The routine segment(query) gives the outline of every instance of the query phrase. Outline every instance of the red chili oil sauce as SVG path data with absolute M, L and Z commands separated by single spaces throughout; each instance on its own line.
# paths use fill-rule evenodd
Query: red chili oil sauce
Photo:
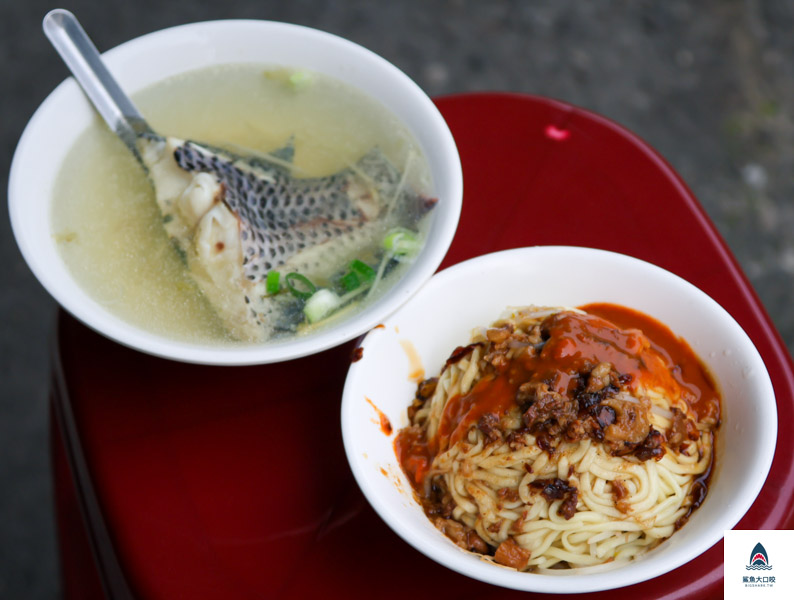
M 366 401 L 371 405 L 376 412 L 378 416 L 380 429 L 386 436 L 391 435 L 393 429 L 389 419 L 373 402 L 369 397 L 365 397 Z
M 462 439 L 473 424 L 486 414 L 504 415 L 517 404 L 515 398 L 519 386 L 526 382 L 550 381 L 554 389 L 560 393 L 569 393 L 578 381 L 579 374 L 601 362 L 610 362 L 621 375 L 631 375 L 629 386 L 634 389 L 639 386 L 663 388 L 672 396 L 682 396 L 700 419 L 709 416 L 719 420 L 719 394 L 713 379 L 688 344 L 660 322 L 638 311 L 618 305 L 598 303 L 580 307 L 588 314 L 565 312 L 550 316 L 546 326 L 550 336 L 538 354 L 526 353 L 511 361 L 500 370 L 487 374 L 467 393 L 450 398 L 445 406 L 436 435 L 430 440 L 425 439 L 424 431 L 414 427 L 401 430 L 395 441 L 395 451 L 399 461 L 415 488 L 419 489 L 434 457 Z

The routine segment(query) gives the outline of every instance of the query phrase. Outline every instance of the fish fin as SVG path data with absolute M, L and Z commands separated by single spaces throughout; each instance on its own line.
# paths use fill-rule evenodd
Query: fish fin
M 374 147 L 358 160 L 353 169 L 357 173 L 362 174 L 376 185 L 382 188 L 388 189 L 395 186 L 399 183 L 401 177 L 401 173 L 378 147 Z
M 294 156 L 295 152 L 294 143 L 294 136 L 290 136 L 285 145 L 278 149 L 270 153 L 274 157 L 283 161 L 290 164 L 294 162 Z

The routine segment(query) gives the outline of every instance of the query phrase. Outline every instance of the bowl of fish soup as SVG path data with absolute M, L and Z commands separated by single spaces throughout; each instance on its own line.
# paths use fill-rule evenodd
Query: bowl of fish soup
M 198 23 L 159 31 L 123 44 L 103 54 L 104 62 L 147 119 L 164 137 L 143 167 L 109 131 L 71 77 L 58 86 L 34 113 L 17 146 L 9 178 L 9 207 L 14 234 L 28 266 L 51 295 L 74 316 L 111 339 L 153 355 L 202 364 L 261 364 L 301 357 L 341 344 L 374 327 L 411 297 L 434 273 L 451 243 L 462 205 L 462 173 L 455 143 L 440 113 L 416 84 L 390 63 L 352 42 L 305 27 L 272 22 L 239 20 Z M 226 211 L 206 228 L 201 220 L 189 241 L 216 262 L 199 262 L 179 237 L 192 223 L 186 216 L 204 201 Z M 172 180 L 152 182 L 160 159 L 179 160 L 196 175 L 182 191 L 161 194 L 159 190 L 173 188 Z M 245 277 L 245 292 L 216 306 L 218 282 L 230 273 Z M 241 207 L 219 194 L 235 186 L 258 188 L 255 204 Z M 215 260 L 232 248 L 240 255 L 243 264 Z M 282 193 L 277 204 L 265 204 L 269 186 Z M 231 317 L 249 320 L 230 334 Z M 281 226 L 280 237 L 268 234 L 267 226 Z M 268 321 L 267 334 L 260 335 L 255 325 Z M 326 198 L 343 199 L 325 211 Z M 242 165 L 236 151 L 254 157 Z M 191 146 L 185 139 L 205 141 L 207 146 Z M 229 168 L 211 170 L 218 160 Z

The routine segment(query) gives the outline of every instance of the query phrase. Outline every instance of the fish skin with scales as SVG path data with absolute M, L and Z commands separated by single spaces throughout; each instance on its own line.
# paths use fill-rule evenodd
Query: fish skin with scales
M 390 228 L 408 222 L 418 222 L 433 210 L 437 200 L 414 191 L 405 181 L 405 173 L 397 169 L 377 147 L 369 151 L 353 165 L 324 177 L 294 177 L 290 163 L 295 152 L 292 141 L 272 154 L 274 160 L 254 154 L 246 155 L 189 141 L 147 133 L 138 139 L 138 153 L 152 183 L 167 233 L 184 257 L 189 272 L 232 336 L 242 341 L 263 342 L 293 329 L 285 315 L 295 315 L 295 300 L 286 294 L 266 295 L 265 278 L 270 271 L 293 272 L 312 278 L 326 279 L 355 258 L 362 248 L 375 247 Z

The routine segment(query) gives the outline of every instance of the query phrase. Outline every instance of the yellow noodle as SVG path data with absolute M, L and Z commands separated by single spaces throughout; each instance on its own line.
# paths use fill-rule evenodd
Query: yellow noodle
M 524 432 L 513 448 L 505 441 L 488 440 L 480 429 L 473 424 L 462 440 L 434 458 L 431 475 L 441 476 L 455 504 L 452 516 L 475 530 L 483 540 L 495 547 L 508 538 L 531 552 L 526 569 L 553 572 L 552 567 L 588 567 L 612 561 L 617 563 L 635 557 L 671 535 L 680 519 L 688 514 L 694 479 L 706 473 L 711 464 L 714 423 L 693 419 L 701 432 L 700 439 L 683 444 L 684 451 L 678 452 L 665 444 L 661 459 L 640 460 L 634 456 L 613 456 L 605 445 L 587 437 L 578 442 L 561 442 L 553 453 L 542 451 L 532 434 Z M 476 345 L 469 355 L 443 369 L 432 397 L 416 414 L 414 423 L 426 423 L 428 440 L 436 435 L 447 401 L 472 389 L 483 374 L 485 350 Z M 668 431 L 672 428 L 673 407 L 690 416 L 694 415 L 683 399 L 667 397 L 665 390 L 641 389 L 633 393 L 641 394 L 655 408 L 650 410 L 649 423 L 658 431 Z M 560 512 L 564 499 L 547 500 L 532 484 L 535 480 L 559 479 L 576 488 L 578 495 L 576 510 L 568 519 Z M 498 326 L 513 323 L 516 332 L 526 333 L 546 315 L 534 318 L 528 309 L 513 309 L 509 316 L 496 322 Z M 511 422 L 514 430 L 521 426 L 520 413 L 503 418 L 502 424 Z M 482 328 L 474 332 L 471 340 L 487 344 L 486 330 Z M 618 501 L 617 490 L 625 490 L 625 497 Z

